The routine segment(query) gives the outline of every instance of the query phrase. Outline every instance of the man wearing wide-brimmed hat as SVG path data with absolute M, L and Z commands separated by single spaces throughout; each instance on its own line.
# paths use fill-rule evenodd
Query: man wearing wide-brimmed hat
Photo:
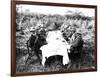
M 78 63 L 82 62 L 82 53 L 83 41 L 82 34 L 77 32 L 75 27 L 71 27 L 70 32 L 71 30 L 70 39 L 71 49 L 70 47 L 71 51 L 69 54 L 69 58 L 70 57 L 72 63 L 75 64 L 75 63 L 78 64 L 78 69 L 79 67 L 80 69 L 80 63 L 79 65 Z

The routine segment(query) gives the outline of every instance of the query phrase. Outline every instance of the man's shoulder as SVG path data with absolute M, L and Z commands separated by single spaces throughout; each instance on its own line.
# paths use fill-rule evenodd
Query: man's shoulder
M 83 41 L 82 34 L 80 33 L 74 33 L 73 38 L 74 36 L 73 42 L 77 42 L 77 43 L 81 41 Z
M 75 36 L 81 36 L 82 38 L 82 34 L 80 33 L 74 33 Z

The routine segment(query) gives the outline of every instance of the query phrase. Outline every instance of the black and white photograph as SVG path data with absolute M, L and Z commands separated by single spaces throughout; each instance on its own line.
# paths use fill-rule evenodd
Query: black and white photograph
M 20 4 L 16 4 L 16 49 L 16 73 L 33 72 L 31 73 L 40 72 L 52 72 L 59 71 L 63 72 L 64 71 L 66 72 L 76 70 L 92 69 L 96 69 L 96 56 L 95 51 L 96 53 L 96 46 L 95 48 L 96 42 L 96 31 L 95 26 L 96 28 L 95 21 L 95 10 L 94 8 L 74 7 L 69 7 L 65 6 L 65 7 L 58 6 L 36 5 Z

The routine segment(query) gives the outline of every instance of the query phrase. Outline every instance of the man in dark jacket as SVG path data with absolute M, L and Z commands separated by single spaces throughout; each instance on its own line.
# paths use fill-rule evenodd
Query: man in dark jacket
M 31 60 L 31 59 L 35 52 L 33 51 L 33 47 L 35 44 L 34 45 L 36 38 L 36 32 L 35 31 L 31 31 L 32 33 L 29 39 L 29 41 L 28 39 L 26 44 L 27 44 L 28 53 L 28 57 L 25 63 L 29 64 Z
M 81 33 L 77 33 L 76 30 L 77 29 L 73 27 L 69 30 L 71 31 L 69 35 L 69 41 L 71 45 L 71 46 L 70 50 L 71 48 L 70 52 L 71 51 L 69 54 L 69 58 L 71 59 L 71 63 L 75 65 L 75 69 L 77 65 L 79 69 L 80 67 L 80 62 L 82 62 L 82 53 L 83 41 Z
M 71 50 L 72 53 L 80 53 L 80 50 L 83 46 L 83 39 L 81 33 L 77 33 L 75 28 L 72 28 L 71 31 L 70 38 Z

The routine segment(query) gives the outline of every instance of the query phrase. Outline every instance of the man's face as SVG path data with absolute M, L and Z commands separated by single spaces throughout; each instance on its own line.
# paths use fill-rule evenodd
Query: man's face
M 72 36 L 72 32 L 70 30 L 66 30 L 66 32 L 65 33 L 68 38 Z

